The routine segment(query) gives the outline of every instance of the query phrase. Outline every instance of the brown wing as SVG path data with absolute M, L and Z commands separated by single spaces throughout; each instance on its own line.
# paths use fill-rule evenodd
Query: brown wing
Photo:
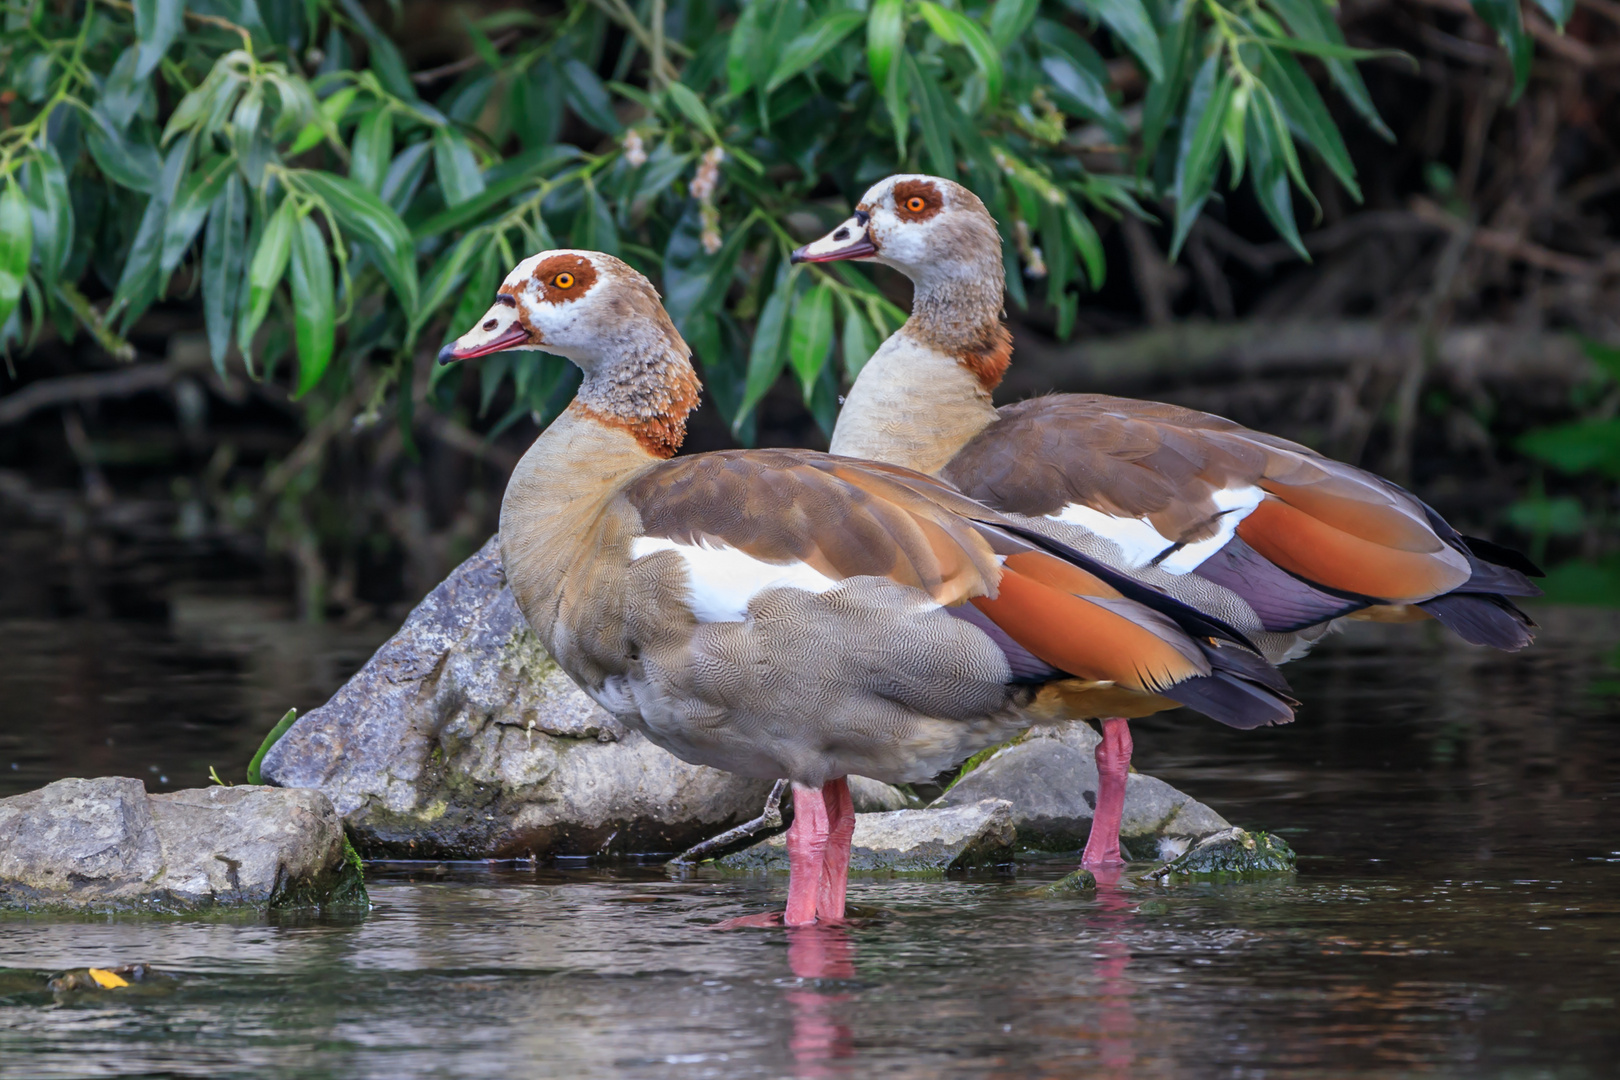
M 687 544 L 725 545 L 772 564 L 804 563 L 835 580 L 864 575 L 883 576 L 927 592 L 935 601 L 950 607 L 971 601 L 1020 646 L 1061 671 L 1149 693 L 1211 671 L 1198 646 L 1170 619 L 1127 598 L 1088 570 L 1033 547 L 996 527 L 998 516 L 935 479 L 898 467 L 801 450 L 720 451 L 671 460 L 646 472 L 625 493 L 641 515 L 644 534 Z
M 1042 518 L 1077 504 L 1118 519 L 1145 520 L 1165 542 L 1165 553 L 1218 536 L 1233 494 L 1247 490 L 1260 502 L 1237 526 L 1236 535 L 1261 556 L 1298 578 L 1330 590 L 1387 602 L 1419 602 L 1455 589 L 1470 578 L 1469 558 L 1437 534 L 1422 503 L 1374 475 L 1322 457 L 1305 447 L 1246 429 L 1225 419 L 1169 405 L 1094 395 L 1054 395 L 1004 407 L 998 420 L 963 448 L 942 474 L 970 496 L 1006 512 Z

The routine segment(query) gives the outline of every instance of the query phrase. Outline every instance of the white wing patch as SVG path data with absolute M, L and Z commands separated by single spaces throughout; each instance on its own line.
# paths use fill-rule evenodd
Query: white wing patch
M 635 539 L 631 549 L 632 560 L 663 551 L 674 551 L 682 557 L 688 571 L 690 605 L 695 617 L 702 623 L 743 621 L 753 598 L 765 589 L 784 587 L 822 594 L 842 584 L 802 562 L 783 564 L 768 563 L 726 545 L 680 544 L 668 538 L 643 536 Z
M 1160 534 L 1147 518 L 1114 517 L 1083 504 L 1068 504 L 1059 512 L 1047 516 L 1051 520 L 1084 528 L 1112 542 L 1121 551 L 1120 568 L 1136 570 L 1155 563 L 1168 573 L 1180 575 L 1189 573 L 1231 541 L 1238 524 L 1264 499 L 1264 493 L 1257 485 L 1239 488 L 1215 490 L 1210 497 L 1220 514 L 1216 533 L 1207 539 L 1172 550 L 1175 541 Z

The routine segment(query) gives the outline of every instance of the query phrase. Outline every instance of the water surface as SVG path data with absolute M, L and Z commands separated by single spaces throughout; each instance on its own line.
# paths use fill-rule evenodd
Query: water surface
M 1179 785 L 1245 826 L 1279 831 L 1302 853 L 1297 876 L 1163 887 L 1124 880 L 1065 900 L 1031 893 L 1071 867 L 1062 858 L 1024 862 L 1002 874 L 931 881 L 857 876 L 850 893 L 862 916 L 846 928 L 715 932 L 714 922 L 782 904 L 784 878 L 670 878 L 654 865 L 378 865 L 371 868 L 372 911 L 362 917 L 276 916 L 235 920 L 0 918 L 0 1075 L 729 1077 L 1344 1076 L 1577 1077 L 1616 1075 L 1620 1038 L 1620 741 L 1608 666 L 1620 626 L 1609 614 L 1542 609 L 1543 641 L 1514 658 L 1453 644 L 1424 628 L 1361 628 L 1287 670 L 1306 707 L 1291 728 L 1240 734 L 1182 715 L 1136 723 L 1137 765 Z M 324 630 L 232 639 L 194 610 L 189 624 L 76 634 L 72 625 L 0 623 L 0 643 L 29 659 L 0 673 L 0 770 L 7 794 L 64 774 L 161 765 L 172 786 L 194 786 L 202 757 L 249 753 L 284 698 L 321 695 L 363 654 L 367 631 Z M 123 992 L 53 996 L 43 981 L 62 968 L 147 962 L 168 976 Z M 128 702 L 88 672 L 115 669 Z M 65 694 L 86 712 L 63 720 Z

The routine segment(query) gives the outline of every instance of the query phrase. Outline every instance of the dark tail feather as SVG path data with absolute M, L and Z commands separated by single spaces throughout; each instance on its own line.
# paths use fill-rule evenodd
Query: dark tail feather
M 1511 548 L 1478 538 L 1466 536 L 1460 537 L 1470 551 L 1484 561 L 1506 567 L 1532 578 L 1545 577 L 1545 573 L 1534 563 L 1521 553 Z
M 1185 680 L 1159 692 L 1164 696 L 1231 727 L 1245 730 L 1257 727 L 1291 722 L 1295 718 L 1292 705 L 1278 695 L 1240 676 L 1222 670 L 1209 675 Z
M 1304 629 L 1368 606 L 1373 601 L 1363 598 L 1349 598 L 1324 591 L 1288 573 L 1258 554 L 1240 538 L 1234 536 L 1226 545 L 1203 562 L 1193 573 L 1239 595 L 1256 613 L 1267 631 L 1290 632 Z
M 1216 674 L 1227 674 L 1255 684 L 1292 704 L 1298 703 L 1291 695 L 1291 689 L 1280 671 L 1258 654 L 1236 644 L 1200 640 L 1198 644 Z
M 1508 600 L 1498 595 L 1459 592 L 1443 595 L 1419 604 L 1443 625 L 1471 643 L 1490 646 L 1507 651 L 1518 651 L 1533 642 L 1535 623 Z

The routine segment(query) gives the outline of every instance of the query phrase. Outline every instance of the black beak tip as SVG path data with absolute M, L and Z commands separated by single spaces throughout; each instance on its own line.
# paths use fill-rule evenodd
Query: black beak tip
M 451 343 L 444 346 L 437 355 L 437 360 L 440 365 L 447 365 L 462 359 L 455 353 L 455 344 Z
M 790 254 L 790 265 L 794 265 L 809 261 L 805 253 L 806 247 L 800 247 L 793 250 Z

